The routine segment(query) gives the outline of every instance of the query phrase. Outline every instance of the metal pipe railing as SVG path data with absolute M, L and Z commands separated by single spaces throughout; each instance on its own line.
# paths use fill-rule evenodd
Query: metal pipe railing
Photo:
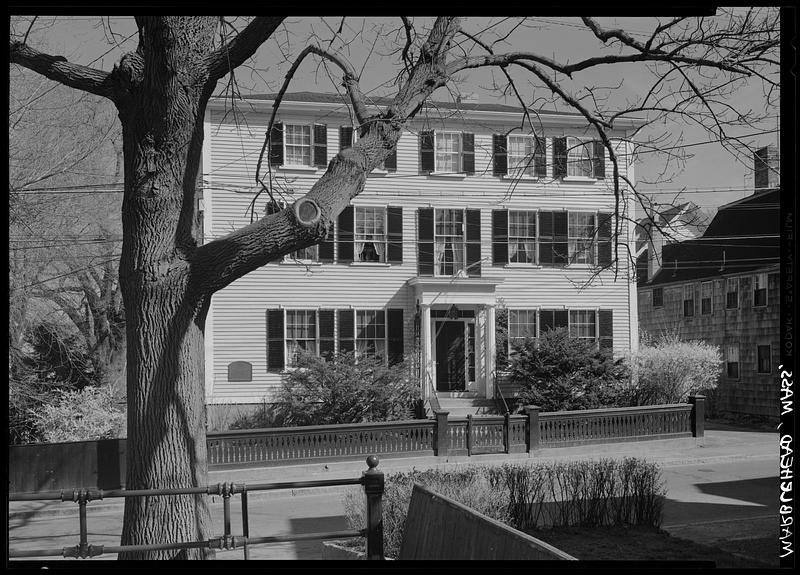
M 39 501 L 54 500 L 78 502 L 79 507 L 79 543 L 72 547 L 20 550 L 9 549 L 9 558 L 50 557 L 56 556 L 80 558 L 90 558 L 105 554 L 148 551 L 193 549 L 204 548 L 226 550 L 242 549 L 245 560 L 250 558 L 249 546 L 258 544 L 338 538 L 367 537 L 367 559 L 384 560 L 383 524 L 382 519 L 382 498 L 384 490 L 384 474 L 377 469 L 379 459 L 372 454 L 366 460 L 368 468 L 359 478 L 251 484 L 227 482 L 190 488 L 147 489 L 131 490 L 120 489 L 110 490 L 77 489 L 32 493 L 9 493 L 9 501 Z M 87 515 L 87 504 L 91 501 L 107 498 L 182 495 L 193 494 L 221 495 L 223 499 L 223 512 L 224 532 L 222 536 L 202 541 L 110 546 L 93 545 L 88 542 Z M 248 493 L 254 491 L 340 486 L 346 485 L 363 485 L 367 500 L 366 509 L 366 528 L 361 530 L 345 530 L 296 535 L 251 537 L 249 531 Z M 232 536 L 230 497 L 240 494 L 242 506 L 242 536 Z

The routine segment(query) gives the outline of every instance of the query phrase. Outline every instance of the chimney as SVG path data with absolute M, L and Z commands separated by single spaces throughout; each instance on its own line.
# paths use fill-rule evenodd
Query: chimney
M 778 149 L 775 145 L 770 145 L 757 150 L 754 154 L 754 188 L 756 192 L 765 189 L 780 188 L 780 154 Z

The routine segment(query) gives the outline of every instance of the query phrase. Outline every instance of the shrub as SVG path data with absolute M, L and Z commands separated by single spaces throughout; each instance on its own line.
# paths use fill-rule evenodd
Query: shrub
M 533 465 L 507 464 L 497 467 L 471 466 L 452 471 L 436 469 L 387 474 L 383 499 L 384 552 L 387 557 L 398 557 L 413 486 L 417 482 L 444 496 L 451 498 L 483 514 L 520 530 L 557 526 L 643 525 L 659 527 L 662 521 L 664 489 L 659 466 L 634 458 L 627 458 L 622 461 L 611 460 L 541 463 Z M 345 493 L 345 512 L 348 523 L 352 529 L 364 529 L 365 501 L 360 489 Z
M 546 331 L 538 338 L 527 338 L 513 346 L 513 353 L 509 362 L 509 379 L 522 386 L 520 394 L 523 404 L 538 405 L 545 411 L 589 409 L 620 405 L 620 388 L 629 378 L 629 371 L 622 359 L 615 361 L 606 350 L 597 350 L 594 343 L 570 337 L 565 328 Z
M 636 380 L 627 386 L 625 393 L 629 405 L 647 405 L 684 402 L 691 393 L 716 389 L 722 366 L 722 358 L 718 347 L 701 341 L 682 341 L 676 333 L 666 333 L 654 339 L 645 335 L 637 353 L 633 354 L 631 360 L 637 375 Z
M 420 390 L 406 363 L 402 362 L 391 366 L 385 365 L 383 359 L 369 356 L 356 358 L 353 353 L 339 354 L 328 360 L 305 353 L 300 355 L 296 369 L 291 371 L 284 382 L 276 407 L 276 415 L 283 425 L 292 426 L 354 423 L 408 419 L 413 418 L 415 405 L 420 396 Z
M 125 412 L 115 406 L 111 394 L 106 390 L 88 386 L 79 391 L 60 391 L 56 401 L 31 410 L 31 414 L 44 442 L 84 441 L 115 438 L 123 436 L 126 422 Z

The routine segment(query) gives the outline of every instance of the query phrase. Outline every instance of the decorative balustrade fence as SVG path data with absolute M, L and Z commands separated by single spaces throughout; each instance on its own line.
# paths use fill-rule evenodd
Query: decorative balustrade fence
M 383 457 L 424 456 L 459 456 L 495 453 L 522 453 L 544 448 L 608 442 L 691 437 L 703 438 L 704 396 L 691 396 L 687 404 L 543 413 L 535 406 L 526 406 L 524 415 L 449 417 L 447 411 L 435 410 L 433 418 L 393 422 L 248 430 L 209 433 L 207 437 L 209 466 L 212 470 L 352 459 L 379 452 Z M 10 492 L 56 489 L 70 485 L 61 479 L 75 476 L 67 472 L 72 462 L 60 458 L 31 456 L 30 450 L 40 446 L 9 446 Z M 124 485 L 125 439 L 120 439 L 113 449 L 105 449 L 118 457 L 95 458 L 110 470 L 104 473 L 95 472 L 97 487 L 111 489 Z M 32 486 L 26 478 L 46 478 Z M 84 443 L 86 449 L 98 448 Z

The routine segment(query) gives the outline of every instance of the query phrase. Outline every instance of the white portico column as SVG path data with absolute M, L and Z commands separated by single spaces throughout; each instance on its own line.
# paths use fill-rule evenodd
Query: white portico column
M 431 314 L 430 305 L 423 304 L 421 306 L 421 335 L 420 339 L 421 353 L 421 372 L 423 396 L 427 399 L 433 394 L 433 390 L 431 386 L 431 340 Z
M 496 360 L 495 337 L 496 333 L 495 318 L 495 305 L 487 305 L 485 316 L 485 342 L 486 346 L 485 350 L 486 364 L 485 375 L 486 373 L 486 398 L 494 398 L 494 380 Z

